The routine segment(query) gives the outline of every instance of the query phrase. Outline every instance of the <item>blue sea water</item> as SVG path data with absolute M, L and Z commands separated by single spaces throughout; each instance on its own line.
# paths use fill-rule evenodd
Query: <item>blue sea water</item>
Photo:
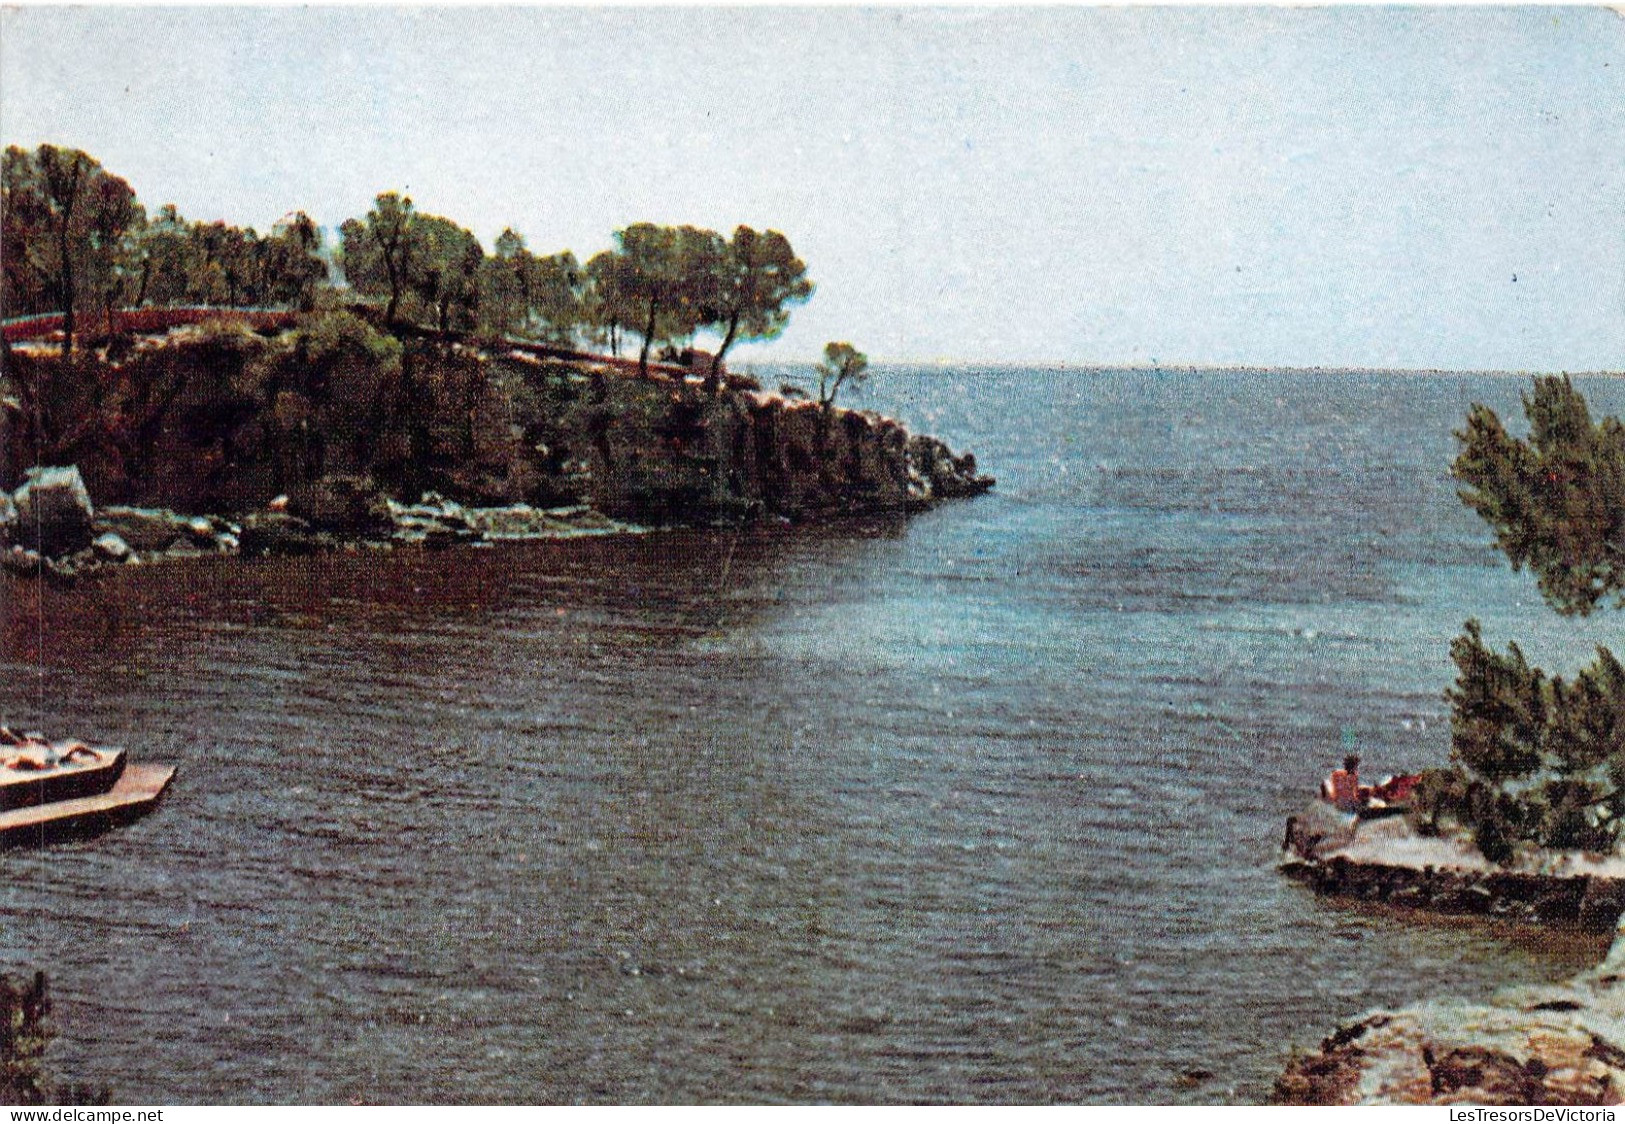
M 1469 615 L 1552 670 L 1573 670 L 1599 642 L 1625 647 L 1622 614 L 1563 621 L 1496 552 L 1448 478 L 1453 430 L 1476 400 L 1514 417 L 1527 380 L 1488 375 L 891 368 L 858 400 L 974 451 L 999 488 L 900 524 L 694 532 L 438 552 L 363 552 L 303 560 L 146 566 L 73 591 L 0 586 L 0 720 L 129 745 L 141 757 L 179 764 L 177 785 L 153 817 L 92 841 L 6 854 L 0 893 L 0 967 L 47 966 L 60 995 L 54 1068 L 136 1102 L 1259 1102 L 1291 1052 L 1373 1006 L 1567 976 L 1602 953 L 1590 938 L 1347 908 L 1312 896 L 1273 870 L 1283 824 L 1349 744 L 1379 773 L 1433 766 L 1448 756 L 1448 644 Z M 1597 413 L 1625 414 L 1625 379 L 1580 381 Z

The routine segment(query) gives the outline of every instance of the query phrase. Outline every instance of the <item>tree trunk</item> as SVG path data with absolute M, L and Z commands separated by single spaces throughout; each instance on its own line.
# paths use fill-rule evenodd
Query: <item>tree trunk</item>
M 643 341 L 639 362 L 640 376 L 648 377 L 648 359 L 657 317 L 658 301 L 652 298 L 649 303 L 649 312 L 643 335 Z
M 62 356 L 66 361 L 71 355 L 76 330 L 75 313 L 75 282 L 68 236 L 68 225 L 71 218 L 71 206 L 63 218 L 59 234 L 59 249 L 61 264 L 62 299 L 64 310 L 64 337 L 62 345 Z
M 389 268 L 390 297 L 386 307 L 385 318 L 386 325 L 391 325 L 395 323 L 399 294 L 399 289 L 394 268 Z
M 391 242 L 384 245 L 384 260 L 390 291 L 390 298 L 386 307 L 385 318 L 386 325 L 394 325 L 398 307 L 400 288 L 400 271 L 395 260 L 395 243 Z
M 75 306 L 76 302 L 75 281 L 69 234 L 78 197 L 78 191 L 84 168 L 84 157 L 81 153 L 76 159 L 65 193 L 58 194 L 56 176 L 48 175 L 51 196 L 59 201 L 62 210 L 57 231 L 60 268 L 58 274 L 64 313 L 64 337 L 61 354 L 65 360 L 71 356 L 76 331 Z
M 724 358 L 736 337 L 740 316 L 737 312 L 729 320 L 728 329 L 717 353 L 713 356 L 710 372 L 705 385 L 707 391 L 714 393 L 719 386 Z

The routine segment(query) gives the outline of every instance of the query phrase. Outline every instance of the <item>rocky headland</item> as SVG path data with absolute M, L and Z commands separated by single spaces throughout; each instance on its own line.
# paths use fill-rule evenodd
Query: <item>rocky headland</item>
M 731 525 L 759 519 L 802 521 L 849 516 L 901 517 L 993 486 L 973 460 L 884 416 L 765 391 L 749 377 L 706 379 L 672 366 L 653 366 L 647 374 L 605 357 L 551 355 L 546 348 L 393 335 L 343 312 L 276 329 L 222 321 L 116 341 L 69 360 L 43 348 L 9 347 L 0 384 L 0 567 L 64 579 L 104 566 L 201 553 L 302 553 L 349 543 L 422 544 L 626 532 L 660 526 Z

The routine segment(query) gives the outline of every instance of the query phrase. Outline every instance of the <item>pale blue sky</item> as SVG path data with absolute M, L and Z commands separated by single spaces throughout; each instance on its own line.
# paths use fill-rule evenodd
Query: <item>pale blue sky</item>
M 633 220 L 781 228 L 806 260 L 820 289 L 775 346 L 741 351 L 741 359 L 811 357 L 830 339 L 850 339 L 877 359 L 1387 366 L 1572 370 L 1625 368 L 1625 17 L 1603 8 L 733 9 L 28 8 L 0 12 L 0 139 L 81 146 L 130 181 L 149 208 L 172 201 L 188 216 L 264 227 L 300 208 L 333 227 L 391 188 L 491 239 L 511 223 L 541 252 L 568 247 L 585 259 Z

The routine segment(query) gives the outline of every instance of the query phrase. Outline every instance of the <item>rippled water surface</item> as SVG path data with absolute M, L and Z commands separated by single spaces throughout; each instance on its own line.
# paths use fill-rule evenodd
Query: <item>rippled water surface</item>
M 155 815 L 98 839 L 0 856 L 0 967 L 49 967 L 65 1032 L 51 1059 L 60 1075 L 109 1083 L 121 1102 L 1260 1101 L 1290 1051 L 1371 1006 L 1568 975 L 1601 953 L 1595 941 L 1358 912 L 1311 896 L 1272 870 L 1282 825 L 1351 738 L 1379 772 L 1433 765 L 1447 756 L 1448 642 L 1469 614 L 1552 668 L 1570 668 L 1602 640 L 1621 641 L 1620 618 L 1560 622 L 1504 564 L 1447 479 L 1452 430 L 1475 399 L 1514 413 L 1524 382 L 1508 377 L 946 370 L 881 372 L 869 402 L 976 451 L 999 490 L 895 526 L 697 532 L 460 550 L 148 566 L 69 592 L 0 584 L 0 720 L 111 742 L 181 771 Z M 1625 383 L 1584 382 L 1597 412 L 1625 413 Z

